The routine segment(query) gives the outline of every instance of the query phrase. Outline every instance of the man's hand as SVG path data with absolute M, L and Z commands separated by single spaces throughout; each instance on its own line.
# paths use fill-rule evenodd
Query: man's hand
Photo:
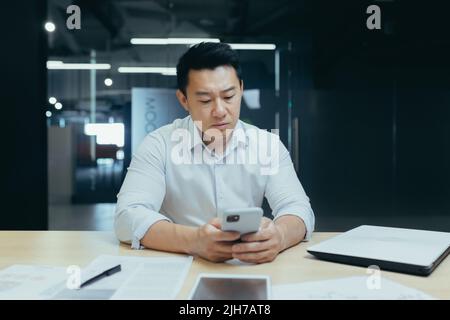
M 220 220 L 215 218 L 199 228 L 177 224 L 163 220 L 152 225 L 141 240 L 141 244 L 150 249 L 173 252 L 181 252 L 187 254 L 200 256 L 210 261 L 219 262 L 234 258 L 247 262 L 260 263 L 273 261 L 278 253 L 300 242 L 305 236 L 306 232 L 306 228 L 303 220 L 294 215 L 285 215 L 276 219 L 275 222 L 267 218 L 263 218 L 259 232 L 242 236 L 242 243 L 235 243 L 240 237 L 238 232 L 222 231 Z
M 222 262 L 233 258 L 232 253 L 232 247 L 235 241 L 239 239 L 240 235 L 238 232 L 221 231 L 221 226 L 220 219 L 214 218 L 204 225 L 198 228 L 192 243 L 192 254 L 200 256 L 213 262 Z
M 232 257 L 244 262 L 259 263 L 270 262 L 274 260 L 280 251 L 284 250 L 286 247 L 283 234 L 280 228 L 270 219 L 263 217 L 261 222 L 261 226 L 258 232 L 245 235 L 240 239 L 244 242 L 232 245 Z

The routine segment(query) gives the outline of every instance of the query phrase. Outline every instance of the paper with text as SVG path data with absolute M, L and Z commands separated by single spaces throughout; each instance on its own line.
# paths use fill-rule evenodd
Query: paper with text
M 0 271 L 0 299 L 5 300 L 15 299 L 32 300 L 50 299 L 55 294 L 64 286 L 67 276 L 66 269 L 62 267 L 58 267 L 34 265 L 13 265 Z
M 297 283 L 273 286 L 273 299 L 280 300 L 431 300 L 433 297 L 418 290 L 410 288 L 385 278 L 381 277 L 379 282 L 379 286 L 371 287 L 367 284 L 368 277 L 360 276 L 352 277 L 318 281 Z
M 115 299 L 126 300 L 175 299 L 184 281 L 192 263 L 193 258 L 188 256 L 184 257 L 139 257 L 121 256 L 101 255 L 91 262 L 87 267 L 83 269 L 82 273 L 95 274 L 109 268 L 113 265 L 121 264 L 121 271 L 97 281 L 78 290 L 73 290 L 65 289 L 53 298 L 58 299 Z

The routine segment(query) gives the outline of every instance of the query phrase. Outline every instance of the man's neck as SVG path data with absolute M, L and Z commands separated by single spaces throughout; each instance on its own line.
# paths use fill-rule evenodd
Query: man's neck
M 205 136 L 203 132 L 202 133 L 202 140 L 206 147 L 211 150 L 214 150 L 215 153 L 220 155 L 224 153 L 225 151 L 227 146 L 233 134 L 234 128 L 226 137 L 222 136 L 221 138 L 216 141 L 215 137 L 205 138 Z

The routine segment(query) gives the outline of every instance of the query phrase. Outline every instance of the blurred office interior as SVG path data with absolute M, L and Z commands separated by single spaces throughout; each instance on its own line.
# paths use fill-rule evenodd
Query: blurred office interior
M 49 0 L 28 2 L 16 1 L 2 11 L 3 53 L 6 78 L 2 80 L 2 93 L 5 111 L 3 134 L 6 143 L 3 154 L 5 165 L 3 220 L 0 224 L 1 229 L 112 230 L 116 198 L 135 147 L 145 134 L 186 114 L 175 100 L 176 76 L 173 69 L 179 56 L 189 47 L 189 43 L 177 43 L 177 39 L 202 38 L 247 46 L 236 46 L 242 63 L 245 89 L 240 118 L 267 130 L 279 129 L 280 137 L 290 152 L 298 175 L 315 211 L 317 231 L 344 231 L 362 224 L 368 224 L 450 231 L 450 27 L 444 2 L 405 1 L 215 0 Z M 372 4 L 379 5 L 382 14 L 380 31 L 366 28 L 367 7 Z M 69 5 L 77 5 L 81 10 L 81 28 L 71 30 L 66 26 Z M 167 39 L 161 43 L 151 43 L 154 38 Z M 270 215 L 270 208 L 264 203 L 265 214 Z

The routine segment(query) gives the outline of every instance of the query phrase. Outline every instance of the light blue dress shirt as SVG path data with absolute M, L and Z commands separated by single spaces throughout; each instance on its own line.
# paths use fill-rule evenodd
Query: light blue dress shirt
M 152 132 L 147 135 L 134 154 L 124 182 L 118 195 L 114 225 L 116 235 L 120 241 L 128 243 L 135 249 L 141 248 L 140 241 L 152 225 L 161 220 L 167 220 L 179 224 L 194 226 L 201 226 L 214 217 L 219 217 L 226 208 L 261 207 L 265 196 L 269 202 L 275 220 L 284 215 L 296 215 L 304 221 L 307 231 L 305 240 L 309 240 L 314 229 L 315 219 L 309 200 L 298 178 L 287 150 L 276 134 L 263 130 L 239 120 L 223 153 L 214 153 L 203 143 L 198 129 L 189 115 Z

